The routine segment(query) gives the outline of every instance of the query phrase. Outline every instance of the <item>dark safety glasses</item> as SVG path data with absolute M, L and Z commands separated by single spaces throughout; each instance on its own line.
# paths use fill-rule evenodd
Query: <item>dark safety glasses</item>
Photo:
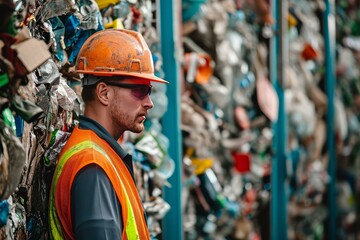
M 148 94 L 150 96 L 152 88 L 152 86 L 150 85 L 132 84 L 128 84 L 116 82 L 104 82 L 108 85 L 113 86 L 117 86 L 123 88 L 131 89 L 131 91 L 132 95 L 141 100 L 145 98 Z

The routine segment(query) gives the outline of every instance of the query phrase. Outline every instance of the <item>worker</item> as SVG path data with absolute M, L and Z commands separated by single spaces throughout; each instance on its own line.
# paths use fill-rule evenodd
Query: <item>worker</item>
M 75 70 L 83 76 L 82 81 L 83 89 L 81 95 L 85 105 L 84 114 L 79 117 L 79 122 L 72 132 L 61 152 L 51 185 L 49 208 L 50 239 L 138 239 L 145 240 L 150 238 L 143 206 L 135 182 L 131 155 L 127 154 L 116 141 L 127 131 L 141 133 L 144 129 L 144 123 L 149 109 L 153 108 L 153 103 L 150 97 L 152 82 L 169 83 L 155 76 L 151 53 L 144 39 L 140 33 L 134 31 L 121 29 L 109 29 L 100 31 L 90 36 L 85 42 L 79 52 L 75 65 Z

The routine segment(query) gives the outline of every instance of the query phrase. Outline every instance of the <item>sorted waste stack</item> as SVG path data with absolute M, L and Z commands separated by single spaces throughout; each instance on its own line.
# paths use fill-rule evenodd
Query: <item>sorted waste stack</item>
M 184 75 L 182 99 L 182 123 L 184 155 L 184 213 L 184 228 L 187 239 L 259 239 L 269 235 L 270 168 L 272 155 L 271 145 L 273 137 L 272 124 L 277 120 L 278 102 L 276 92 L 268 78 L 268 42 L 273 22 L 268 4 L 264 1 L 256 1 L 256 4 L 248 4 L 244 1 L 185 1 L 182 8 L 184 58 L 183 65 Z
M 85 40 L 95 32 L 108 28 L 125 28 L 141 32 L 152 51 L 156 75 L 163 78 L 162 64 L 159 41 L 155 24 L 155 1 L 126 0 L 100 1 L 87 0 L 73 1 L 52 0 L 48 1 L 0 0 L 0 7 L 0 109 L 2 114 L 0 121 L 0 239 L 48 239 L 47 229 L 48 225 L 48 197 L 52 176 L 60 150 L 65 143 L 83 110 L 83 103 L 80 96 L 81 90 L 80 76 L 75 73 L 73 68 L 78 52 Z M 155 105 L 149 114 L 145 131 L 139 135 L 127 134 L 118 142 L 134 156 L 135 176 L 148 218 L 148 224 L 152 237 L 161 234 L 160 222 L 171 206 L 161 198 L 163 187 L 168 186 L 167 178 L 171 176 L 174 169 L 174 162 L 167 154 L 168 139 L 161 133 L 161 118 L 167 108 L 166 86 L 154 85 L 152 95 Z
M 274 36 L 273 27 L 275 22 L 268 0 L 240 1 L 205 0 L 201 1 L 182 0 L 182 26 L 184 54 L 183 61 L 182 104 L 181 108 L 184 156 L 184 192 L 183 196 L 184 228 L 186 239 L 260 239 L 270 239 L 271 164 L 274 158 L 273 141 L 275 137 L 272 125 L 277 122 L 278 100 L 273 84 L 269 80 L 270 39 Z M 322 18 L 325 8 L 325 1 L 298 0 L 289 2 L 289 11 L 287 16 L 288 64 L 284 65 L 285 75 L 283 86 L 285 96 L 287 143 L 286 165 L 288 229 L 284 229 L 289 239 L 326 239 L 326 221 L 328 216 L 327 187 L 331 179 L 327 171 L 328 157 L 326 146 L 326 123 L 327 97 L 325 91 L 325 56 Z M 337 196 L 337 238 L 342 239 L 358 235 L 359 223 L 358 201 L 359 189 L 357 177 L 359 170 L 359 110 L 358 105 L 360 76 L 356 66 L 359 60 L 359 10 L 355 2 L 338 1 L 336 6 L 337 40 L 336 70 L 337 74 L 335 105 L 336 109 L 335 120 L 337 172 L 336 176 Z
M 337 115 L 342 114 L 342 117 L 338 116 L 337 121 L 338 130 L 336 138 L 337 152 L 337 185 L 338 197 L 337 195 L 339 227 L 337 234 L 340 240 L 349 237 L 359 238 L 360 234 L 360 214 L 359 209 L 360 193 L 358 176 L 360 171 L 359 146 L 360 146 L 359 131 L 360 110 L 359 106 L 360 86 L 359 58 L 360 48 L 360 17 L 359 19 L 360 7 L 356 2 L 338 0 L 336 7 L 336 44 L 336 79 L 337 77 L 336 107 Z

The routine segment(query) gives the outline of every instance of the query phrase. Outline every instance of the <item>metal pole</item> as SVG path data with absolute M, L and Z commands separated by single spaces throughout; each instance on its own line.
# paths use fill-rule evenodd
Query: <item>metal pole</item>
M 182 140 L 180 126 L 180 86 L 180 67 L 178 55 L 180 57 L 182 46 L 179 32 L 181 22 L 180 17 L 181 9 L 180 0 L 158 0 L 157 3 L 160 10 L 160 17 L 158 17 L 160 29 L 161 49 L 163 60 L 163 69 L 165 73 L 165 79 L 170 82 L 167 87 L 167 95 L 169 104 L 167 110 L 162 119 L 163 134 L 168 137 L 170 141 L 169 150 L 169 156 L 175 161 L 175 170 L 173 174 L 168 180 L 172 188 L 165 187 L 163 190 L 164 196 L 164 200 L 170 204 L 171 208 L 164 218 L 162 223 L 163 229 L 163 239 L 168 240 L 183 240 L 182 203 L 182 191 L 181 187 L 182 179 Z
M 273 0 L 272 5 L 273 15 L 276 19 L 275 30 L 276 33 L 271 40 L 270 51 L 270 78 L 274 85 L 278 95 L 279 100 L 278 119 L 273 128 L 274 130 L 274 150 L 275 154 L 272 163 L 271 184 L 272 188 L 271 199 L 271 215 L 270 219 L 271 229 L 271 239 L 276 240 L 287 240 L 287 210 L 286 212 L 287 203 L 285 183 L 286 177 L 286 160 L 287 138 L 287 133 L 286 129 L 287 123 L 285 109 L 283 82 L 285 75 L 285 67 L 287 63 L 287 41 L 286 36 L 288 7 L 287 0 Z
M 328 233 L 327 239 L 332 240 L 336 239 L 337 226 L 336 221 L 337 216 L 336 195 L 336 163 L 335 140 L 335 122 L 334 118 L 335 110 L 334 102 L 335 90 L 335 68 L 334 64 L 335 56 L 335 29 L 334 0 L 325 0 L 326 8 L 324 14 L 324 41 L 325 45 L 326 85 L 327 100 L 328 98 L 326 121 L 327 119 L 327 146 L 329 158 L 328 167 L 328 172 L 330 177 L 330 181 L 328 185 Z

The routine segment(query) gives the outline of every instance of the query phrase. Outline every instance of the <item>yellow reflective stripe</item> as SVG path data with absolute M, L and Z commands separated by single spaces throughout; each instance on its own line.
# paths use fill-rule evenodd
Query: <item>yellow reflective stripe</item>
M 59 240 L 63 239 L 62 233 L 61 230 L 61 226 L 59 222 L 59 220 L 56 214 L 56 211 L 54 206 L 53 197 L 53 193 L 51 193 L 50 196 L 50 202 L 49 206 L 50 210 L 49 216 L 50 226 L 50 239 L 53 240 Z
M 136 222 L 129 198 L 126 192 L 126 197 L 127 207 L 128 213 L 126 226 L 125 230 L 126 230 L 127 239 L 140 239 L 136 225 Z
M 49 216 L 50 220 L 50 239 L 58 240 L 63 238 L 61 230 L 61 225 L 57 216 L 56 210 L 54 204 L 55 188 L 56 184 L 66 162 L 70 158 L 75 154 L 83 150 L 88 148 L 92 148 L 97 151 L 104 155 L 109 162 L 114 170 L 123 189 L 125 189 L 125 194 L 128 214 L 127 218 L 126 227 L 126 234 L 129 239 L 140 239 L 136 225 L 136 222 L 132 206 L 125 187 L 112 161 L 105 151 L 98 145 L 94 142 L 90 141 L 84 141 L 74 146 L 64 153 L 58 163 L 57 167 L 55 171 L 54 178 L 52 185 L 52 190 L 50 194 L 50 212 Z

